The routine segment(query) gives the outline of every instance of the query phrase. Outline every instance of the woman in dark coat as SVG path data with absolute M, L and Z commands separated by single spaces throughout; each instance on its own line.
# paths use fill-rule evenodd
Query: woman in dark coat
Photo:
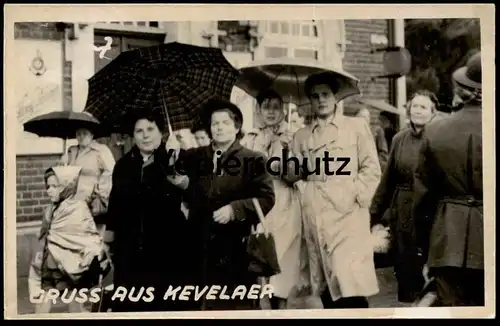
M 411 127 L 403 130 L 396 134 L 393 139 L 387 165 L 373 199 L 370 211 L 372 218 L 372 225 L 379 223 L 390 225 L 393 238 L 393 244 L 390 254 L 394 261 L 394 268 L 398 284 L 398 300 L 405 303 L 409 303 L 414 301 L 424 285 L 424 279 L 422 275 L 422 268 L 424 263 L 417 249 L 414 221 L 411 214 L 413 188 L 412 187 L 414 172 L 417 165 L 423 127 L 434 118 L 438 102 L 434 94 L 425 90 L 415 92 L 410 102 L 408 116 L 410 117 Z
M 252 285 L 257 284 L 257 275 L 250 273 L 244 238 L 251 234 L 251 227 L 259 224 L 259 218 L 251 199 L 256 197 L 265 216 L 274 207 L 275 199 L 272 181 L 264 166 L 266 161 L 263 155 L 242 146 L 239 142 L 243 117 L 238 107 L 230 102 L 221 100 L 214 100 L 207 105 L 202 119 L 212 140 L 211 145 L 180 152 L 175 167 L 189 178 L 189 217 L 189 221 L 196 234 L 195 238 L 200 240 L 196 245 L 199 255 L 199 265 L 194 269 L 200 272 L 197 284 L 202 287 L 216 285 L 227 287 L 226 294 L 230 296 L 237 285 L 245 285 L 248 291 Z M 244 299 L 212 300 L 202 296 L 202 310 L 243 310 L 258 309 L 258 300 Z
M 110 243 L 114 267 L 114 292 L 121 286 L 126 288 L 130 292 L 135 287 L 134 297 L 138 295 L 140 288 L 154 287 L 154 301 L 146 302 L 142 299 L 133 303 L 128 297 L 122 302 L 118 299 L 113 300 L 111 308 L 113 312 L 189 310 L 193 302 L 167 300 L 163 300 L 163 296 L 169 285 L 175 286 L 193 283 L 189 273 L 193 271 L 192 257 L 189 253 L 192 234 L 188 229 L 187 222 L 181 211 L 181 200 L 183 192 L 178 186 L 174 185 L 167 174 L 169 163 L 169 157 L 162 139 L 163 124 L 161 118 L 151 113 L 140 112 L 130 120 L 130 130 L 136 145 L 117 162 L 113 174 L 113 184 L 109 200 L 108 219 L 105 241 Z M 147 300 L 148 296 L 144 291 L 143 295 Z

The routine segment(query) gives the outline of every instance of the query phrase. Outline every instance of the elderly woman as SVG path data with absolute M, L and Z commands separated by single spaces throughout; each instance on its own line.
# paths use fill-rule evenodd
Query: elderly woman
M 73 146 L 68 149 L 68 161 L 69 165 L 81 166 L 82 170 L 78 183 L 76 198 L 83 200 L 88 203 L 99 229 L 103 234 L 103 220 L 106 215 L 110 191 L 112 184 L 111 179 L 115 161 L 112 152 L 106 145 L 100 144 L 93 138 L 97 130 L 82 128 L 76 131 L 77 146 Z
M 381 173 L 374 141 L 368 125 L 358 118 L 344 116 L 337 104 L 336 96 L 339 86 L 336 76 L 327 72 L 310 76 L 305 83 L 305 90 L 315 114 L 315 120 L 309 125 L 297 131 L 293 139 L 292 152 L 298 162 L 289 162 L 288 172 L 283 175 L 290 183 L 301 179 L 305 180 L 302 196 L 304 227 L 304 234 L 307 244 L 309 256 L 310 281 L 312 286 L 312 294 L 320 296 L 324 308 L 368 308 L 368 302 L 366 298 L 375 294 L 379 291 L 373 259 L 373 248 L 369 241 L 370 235 L 370 218 L 368 210 L 373 195 L 380 179 Z M 326 165 L 324 158 L 328 155 L 331 159 Z M 297 163 L 301 163 L 302 167 L 296 169 Z
M 415 223 L 411 213 L 414 171 L 418 162 L 418 155 L 421 143 L 423 129 L 434 118 L 438 104 L 437 98 L 433 93 L 426 90 L 419 90 L 410 98 L 407 115 L 410 119 L 410 128 L 405 129 L 396 134 L 393 140 L 387 165 L 374 197 L 370 211 L 372 216 L 372 225 L 379 223 L 386 224 L 391 227 L 391 232 L 393 236 L 393 249 L 390 254 L 394 259 L 395 272 L 398 283 L 398 301 L 405 303 L 411 303 L 416 299 L 424 284 L 424 279 L 421 273 L 424 262 L 420 254 L 417 250 Z
M 201 287 L 215 285 L 226 287 L 225 293 L 230 296 L 238 285 L 245 285 L 248 289 L 257 282 L 257 276 L 250 272 L 244 239 L 251 234 L 251 227 L 260 223 L 252 198 L 257 199 L 265 215 L 273 208 L 275 200 L 272 181 L 264 167 L 265 156 L 240 145 L 243 116 L 239 108 L 231 102 L 223 100 L 213 100 L 207 104 L 202 119 L 213 141 L 210 145 L 179 152 L 175 166 L 179 174 L 184 174 L 189 180 L 188 190 L 190 211 L 188 220 L 191 224 L 194 231 L 190 238 L 200 240 L 195 244 L 198 251 L 198 265 L 195 270 L 200 271 L 198 283 Z M 248 297 L 248 292 L 242 300 L 238 297 L 226 300 L 219 298 L 212 300 L 202 297 L 202 310 L 240 310 L 257 309 L 258 301 Z M 169 139 L 171 149 L 179 145 Z
M 115 290 L 121 286 L 129 291 L 135 286 L 136 292 L 132 295 L 137 296 L 141 288 L 154 287 L 154 299 L 151 303 L 141 300 L 134 302 L 127 297 L 124 301 L 114 300 L 111 305 L 111 311 L 116 312 L 189 310 L 193 301 L 171 300 L 163 300 L 163 296 L 170 285 L 174 287 L 193 283 L 189 276 L 194 270 L 192 266 L 193 257 L 190 253 L 192 239 L 196 239 L 188 227 L 186 219 L 181 211 L 181 203 L 183 192 L 175 183 L 176 181 L 169 174 L 169 156 L 162 138 L 162 133 L 165 125 L 161 115 L 144 110 L 131 115 L 128 126 L 129 132 L 133 137 L 135 146 L 117 162 L 113 174 L 113 187 L 110 194 L 106 235 L 105 240 L 113 253 Z
M 85 202 L 75 197 L 77 181 L 82 168 L 71 166 L 57 166 L 47 170 L 44 175 L 47 192 L 52 204 L 47 208 L 42 223 L 39 240 L 43 248 L 34 258 L 30 271 L 29 287 L 32 301 L 38 302 L 36 309 L 36 313 L 49 313 L 52 305 L 52 299 L 44 298 L 44 293 L 54 288 L 61 293 L 66 298 L 74 297 L 75 293 L 71 294 L 71 292 L 80 288 L 89 288 L 97 284 L 98 276 L 101 271 L 99 261 L 103 261 L 105 257 L 102 241 L 88 207 Z M 83 304 L 74 301 L 69 304 L 69 312 L 84 312 Z
M 276 242 L 276 247 L 281 273 L 271 277 L 270 282 L 274 289 L 274 295 L 271 299 L 271 308 L 276 309 L 285 309 L 286 301 L 293 287 L 297 284 L 299 277 L 301 238 L 301 210 L 299 194 L 295 189 L 283 181 L 278 173 L 273 179 L 273 183 L 276 196 L 276 204 L 266 217 L 266 223 L 273 234 Z M 259 116 L 262 121 L 262 126 L 248 133 L 242 140 L 242 145 L 253 150 L 264 153 L 268 157 L 277 157 L 283 159 L 283 149 L 288 149 L 294 133 L 289 131 L 286 121 L 284 121 L 285 115 L 282 98 L 275 91 L 269 90 L 257 95 L 258 111 Z

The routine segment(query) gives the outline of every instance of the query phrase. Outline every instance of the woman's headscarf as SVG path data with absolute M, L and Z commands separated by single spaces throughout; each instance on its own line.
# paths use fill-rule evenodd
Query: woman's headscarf
M 58 180 L 61 191 L 59 195 L 59 203 L 66 199 L 76 194 L 79 176 L 82 168 L 79 166 L 64 165 L 66 166 L 55 166 L 49 169 L 45 173 L 45 181 L 51 176 L 55 176 Z

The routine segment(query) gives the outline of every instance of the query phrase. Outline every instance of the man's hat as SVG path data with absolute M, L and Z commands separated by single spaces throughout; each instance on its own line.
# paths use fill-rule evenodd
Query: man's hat
M 461 86 L 471 89 L 482 89 L 482 77 L 481 56 L 481 52 L 478 52 L 470 58 L 465 66 L 458 69 L 454 72 L 452 76 L 454 81 Z
M 221 110 L 227 109 L 234 113 L 243 125 L 243 115 L 241 111 L 238 106 L 231 102 L 223 99 L 211 99 L 206 103 L 201 111 L 200 118 L 202 125 L 209 130 L 210 128 L 210 123 L 213 112 Z

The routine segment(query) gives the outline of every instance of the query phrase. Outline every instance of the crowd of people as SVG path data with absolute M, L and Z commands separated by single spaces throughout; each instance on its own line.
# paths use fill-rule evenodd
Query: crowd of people
M 175 285 L 220 285 L 228 288 L 265 282 L 273 286 L 274 294 L 269 303 L 270 309 L 286 309 L 291 292 L 319 296 L 325 309 L 369 307 L 367 298 L 379 293 L 373 244 L 369 241 L 374 227 L 381 225 L 390 229 L 390 251 L 383 253 L 393 264 L 398 286 L 398 301 L 409 304 L 418 300 L 424 287 L 431 279 L 436 283 L 437 306 L 484 306 L 481 101 L 481 62 L 480 53 L 454 74 L 456 100 L 461 106 L 449 117 L 439 118 L 437 96 L 426 90 L 417 91 L 410 99 L 407 109 L 410 124 L 387 141 L 382 127 L 372 129 L 364 109 L 355 117 L 346 116 L 338 105 L 335 94 L 339 86 L 329 73 L 311 75 L 304 84 L 316 119 L 306 125 L 289 124 L 283 98 L 271 89 L 257 96 L 258 125 L 252 130 L 242 135 L 243 115 L 237 105 L 222 99 L 209 101 L 201 115 L 201 124 L 191 130 L 192 142 L 172 134 L 164 138 L 165 123 L 159 115 L 145 110 L 131 114 L 127 128 L 134 145 L 116 163 L 110 148 L 93 140 L 93 130 L 83 129 L 77 132 L 78 145 L 69 149 L 65 165 L 52 167 L 45 174 L 45 184 L 52 203 L 47 210 L 40 235 L 41 251 L 33 261 L 30 276 L 31 288 L 53 289 L 79 289 L 95 281 L 95 275 L 112 268 L 114 288 L 153 287 L 160 293 Z M 157 295 L 152 302 L 112 301 L 109 308 L 114 312 L 155 311 L 263 309 L 262 301 L 249 299 L 168 301 Z M 263 279 L 249 270 L 244 239 L 259 222 L 258 208 L 266 215 L 265 224 L 274 237 L 281 273 Z M 323 158 L 325 151 L 334 157 L 350 157 L 345 175 L 332 175 L 321 169 L 314 171 L 314 162 Z M 288 162 L 289 171 L 296 171 L 292 157 L 306 163 L 294 173 L 283 173 L 281 164 L 271 165 L 280 175 L 271 175 L 263 165 L 272 156 Z M 237 173 L 217 173 L 218 165 L 231 158 L 251 162 L 248 169 L 239 169 Z M 36 306 L 39 313 L 50 312 L 50 302 Z M 214 162 L 203 174 L 197 162 Z M 68 226 L 57 226 L 62 216 L 73 221 Z M 346 162 L 334 161 L 329 164 L 337 171 Z M 82 304 L 71 307 L 70 311 L 84 311 Z M 64 251 L 53 241 L 63 242 L 68 250 Z M 65 252 L 84 253 L 71 256 Z

